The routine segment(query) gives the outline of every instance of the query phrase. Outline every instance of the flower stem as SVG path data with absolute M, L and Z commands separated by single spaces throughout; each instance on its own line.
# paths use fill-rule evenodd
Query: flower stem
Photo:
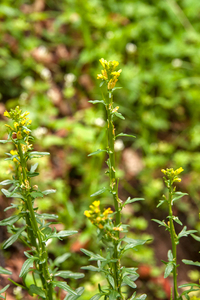
M 174 226 L 172 216 L 173 218 L 172 205 L 173 188 L 171 183 L 169 190 L 169 197 L 168 201 L 169 211 L 170 220 L 169 218 L 170 229 L 170 233 L 172 245 L 172 249 L 173 259 L 175 264 L 173 270 L 173 284 L 174 296 L 174 300 L 178 300 L 179 294 L 178 295 L 177 280 L 177 252 L 176 239 L 176 235 Z

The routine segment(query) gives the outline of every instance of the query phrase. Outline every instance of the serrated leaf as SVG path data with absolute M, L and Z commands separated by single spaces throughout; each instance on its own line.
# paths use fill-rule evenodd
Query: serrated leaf
M 129 137 L 136 138 L 136 136 L 128 134 L 121 133 L 115 136 L 117 137 L 114 138 L 121 137 Z
M 174 266 L 172 262 L 168 262 L 170 263 L 167 263 L 167 265 L 165 269 L 164 276 L 164 278 L 167 278 L 173 270 Z
M 77 295 L 73 295 L 67 294 L 67 296 L 63 299 L 66 300 L 75 300 L 79 298 L 82 294 L 84 291 L 84 287 L 80 287 L 78 288 L 74 291 L 78 294 Z
M 43 197 L 43 193 L 38 191 L 34 191 L 29 194 L 34 198 L 34 199 L 38 197 Z
M 45 195 L 51 194 L 56 192 L 57 191 L 53 189 L 50 189 L 43 191 L 42 194 Z
M 124 251 L 129 250 L 127 249 L 132 249 L 138 246 L 145 244 L 147 241 L 147 240 L 136 239 L 124 238 L 123 237 L 123 241 L 124 241 L 128 244 L 124 247 Z
M 0 181 L 0 185 L 8 185 L 13 183 L 15 181 L 11 180 L 5 180 L 1 182 Z
M 55 276 L 58 276 L 63 278 L 66 279 L 68 278 L 79 279 L 84 277 L 84 274 L 82 273 L 74 273 L 70 271 L 59 271 L 57 272 L 56 272 Z
M 104 100 L 91 100 L 87 102 L 94 104 L 100 103 L 105 105 L 105 104 Z
M 109 190 L 107 188 L 103 187 L 103 188 L 94 193 L 95 194 L 90 195 L 90 197 L 93 197 L 99 195 L 103 193 L 107 190 Z
M 45 293 L 42 289 L 41 287 L 37 287 L 36 285 L 32 284 L 31 284 L 29 288 L 30 293 L 31 295 L 35 294 L 41 297 L 46 299 L 46 297 Z
M 65 237 L 78 233 L 78 231 L 74 231 L 64 230 L 65 231 L 55 232 L 53 233 L 48 236 L 47 239 L 54 238 L 60 238 L 58 239 Z
M 21 218 L 21 215 L 14 215 L 16 216 L 12 216 L 5 219 L 1 221 L 0 222 L 0 226 L 5 226 L 12 225 Z
M 17 240 L 20 235 L 26 228 L 26 226 L 23 227 L 16 232 L 18 233 L 16 233 L 10 237 L 7 241 L 5 241 L 3 245 L 3 249 L 6 249 L 10 246 Z
M 122 114 L 118 112 L 114 112 L 113 114 L 117 117 L 123 120 L 125 120 L 125 118 Z
M 98 272 L 100 272 L 100 269 L 94 266 L 90 265 L 89 266 L 81 267 L 81 269 L 93 271 Z
M 98 154 L 102 152 L 107 152 L 107 150 L 98 149 L 98 150 L 89 154 L 88 156 L 90 156 Z
M 37 257 L 30 257 L 32 258 L 28 258 L 24 263 L 22 267 L 20 272 L 19 277 L 23 277 L 29 270 L 29 269 L 33 267 L 33 264 L 35 260 L 39 260 L 38 259 Z
M 186 237 L 192 233 L 198 232 L 195 230 L 187 230 L 187 228 L 185 225 L 184 227 L 180 233 L 178 235 L 178 239 L 180 239 L 182 237 Z
M 9 191 L 5 189 L 1 189 L 2 193 L 7 197 L 19 198 L 23 199 L 25 198 L 21 195 L 17 193 L 9 192 Z
M 151 220 L 157 223 L 161 226 L 163 226 L 168 228 L 168 227 L 164 221 L 162 221 L 155 219 L 153 219 Z
M 90 260 L 94 260 L 107 261 L 107 259 L 98 254 L 96 254 L 90 251 L 84 249 L 80 249 L 83 253 L 90 257 L 89 261 Z
M 123 282 L 133 288 L 136 288 L 138 286 L 127 276 L 126 275 L 123 279 Z
M 3 267 L 0 266 L 0 274 L 11 275 L 12 275 L 12 272 L 8 270 L 3 268 Z
M 59 265 L 67 260 L 71 255 L 71 253 L 64 253 L 63 255 L 59 256 L 54 260 L 54 264 L 55 266 L 59 266 Z
M 130 196 L 125 202 L 123 205 L 124 207 L 127 203 L 128 204 L 138 201 L 142 201 L 146 199 L 142 198 L 132 198 L 131 200 Z
M 66 284 L 68 283 L 61 281 L 53 281 L 52 283 L 53 285 L 58 287 L 68 292 L 69 293 L 77 296 L 77 294 L 74 290 L 73 291 L 69 285 Z
M 181 261 L 187 265 L 192 265 L 200 267 L 200 262 L 195 261 L 197 262 L 193 262 L 192 260 L 188 260 L 184 259 Z
M 177 192 L 173 195 L 175 195 L 172 199 L 172 203 L 173 203 L 177 200 L 181 198 L 186 195 L 189 195 L 187 193 Z

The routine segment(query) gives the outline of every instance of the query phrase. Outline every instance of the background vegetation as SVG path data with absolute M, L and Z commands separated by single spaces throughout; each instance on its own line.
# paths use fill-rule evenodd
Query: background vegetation
M 118 146 L 124 149 L 117 155 L 120 163 L 119 177 L 121 177 L 120 196 L 124 201 L 128 196 L 145 198 L 142 204 L 131 206 L 124 213 L 124 217 L 131 226 L 133 236 L 150 237 L 154 239 L 152 243 L 142 248 L 136 253 L 129 252 L 126 264 L 139 267 L 141 277 L 138 283 L 138 289 L 149 294 L 148 299 L 167 299 L 169 282 L 162 280 L 162 268 L 158 267 L 161 259 L 166 259 L 168 246 L 164 231 L 150 221 L 155 217 L 161 219 L 166 215 L 165 209 L 160 212 L 155 208 L 163 192 L 161 168 L 171 167 L 175 168 L 183 167 L 185 171 L 180 184 L 181 191 L 190 193 L 177 206 L 177 215 L 190 228 L 200 230 L 198 215 L 200 209 L 199 192 L 200 152 L 200 126 L 199 122 L 200 110 L 199 100 L 200 66 L 200 25 L 199 21 L 200 5 L 198 0 L 156 0 L 124 1 L 84 0 L 34 0 L 2 0 L 0 6 L 0 128 L 0 139 L 5 139 L 6 133 L 4 111 L 18 105 L 23 109 L 31 112 L 30 118 L 34 121 L 32 128 L 36 141 L 35 150 L 50 151 L 51 157 L 40 160 L 40 188 L 57 188 L 56 195 L 37 200 L 41 210 L 58 213 L 64 228 L 71 228 L 79 231 L 79 238 L 71 239 L 67 243 L 56 245 L 52 243 L 49 247 L 53 257 L 72 250 L 73 256 L 66 263 L 68 268 L 79 272 L 81 266 L 87 263 L 87 259 L 79 250 L 82 246 L 92 251 L 96 247 L 94 230 L 83 214 L 93 200 L 88 196 L 104 185 L 104 158 L 102 153 L 95 157 L 86 157 L 89 153 L 103 147 L 104 123 L 104 113 L 100 105 L 94 107 L 88 100 L 102 99 L 96 76 L 100 69 L 99 59 L 118 60 L 122 71 L 119 84 L 123 88 L 115 93 L 115 100 L 126 120 L 117 123 L 117 131 L 136 135 L 136 140 L 125 138 Z M 17 272 L 16 257 L 22 260 L 23 248 L 18 243 L 15 248 L 1 254 L 1 265 L 10 265 Z M 198 247 L 194 242 L 188 243 L 183 240 L 179 252 L 180 258 L 197 260 Z M 99 275 L 86 273 L 86 278 L 80 282 L 87 290 L 83 299 L 89 299 L 100 280 Z M 8 163 L 4 161 L 4 152 L 10 150 L 8 145 L 0 147 L 0 181 L 8 178 Z M 101 194 L 101 201 L 110 204 L 109 195 Z M 1 196 L 1 218 L 7 201 Z M 199 272 L 194 270 L 189 274 L 194 280 L 199 278 Z M 185 269 L 181 276 L 182 281 L 186 280 Z M 1 242 L 8 233 L 3 232 Z M 154 287 L 159 284 L 160 289 Z

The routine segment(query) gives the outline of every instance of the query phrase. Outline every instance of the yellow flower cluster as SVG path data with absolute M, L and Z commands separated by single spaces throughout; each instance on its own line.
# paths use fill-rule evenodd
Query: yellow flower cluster
M 107 61 L 102 58 L 99 60 L 102 66 L 103 66 L 103 71 L 102 69 L 101 74 L 97 74 L 97 79 L 101 79 L 107 82 L 107 88 L 110 90 L 114 88 L 122 70 L 115 71 L 116 67 L 119 65 L 119 62 L 114 60 L 115 61 Z
M 6 111 L 4 112 L 4 116 L 8 117 L 9 119 L 13 120 L 13 127 L 7 124 L 4 126 L 7 126 L 11 132 L 12 137 L 17 139 L 18 140 L 24 140 L 26 144 L 23 143 L 22 145 L 22 149 L 23 153 L 27 152 L 32 146 L 28 141 L 30 132 L 32 132 L 26 127 L 30 125 L 32 121 L 27 118 L 27 115 L 30 113 L 26 111 L 27 112 L 22 113 L 22 112 L 19 108 L 19 106 L 18 105 L 15 109 L 11 109 L 10 112 Z
M 160 171 L 165 175 L 167 179 L 169 179 L 173 182 L 181 182 L 181 178 L 178 177 L 179 174 L 185 170 L 181 167 L 175 170 L 173 168 L 167 169 L 169 168 L 165 169 L 167 170 L 163 169 Z
M 113 213 L 113 212 L 110 207 L 104 210 L 103 214 L 100 209 L 100 201 L 94 201 L 90 206 L 90 210 L 86 210 L 84 213 L 84 214 L 91 222 L 93 224 L 99 228 L 99 229 L 103 229 L 104 227 L 104 226 L 109 219 L 111 219 L 112 218 L 108 216 Z

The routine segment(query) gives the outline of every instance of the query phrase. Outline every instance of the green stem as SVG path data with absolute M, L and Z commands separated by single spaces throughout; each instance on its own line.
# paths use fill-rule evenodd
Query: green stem
M 47 298 L 49 300 L 53 300 L 52 295 L 53 293 L 51 281 L 51 277 L 49 273 L 48 266 L 48 258 L 45 243 L 42 239 L 41 232 L 38 227 L 38 225 L 33 207 L 32 201 L 32 197 L 27 193 L 29 192 L 25 192 L 26 200 L 26 205 L 30 215 L 26 217 L 28 228 L 29 226 L 32 228 L 33 232 L 30 229 L 29 232 L 31 242 L 36 248 L 38 252 L 40 258 L 43 263 L 39 264 L 40 277 L 42 282 L 43 287 L 46 292 Z M 27 175 L 27 166 L 26 161 L 24 157 L 20 143 L 18 143 L 18 148 L 22 170 L 23 177 L 23 181 L 22 183 L 26 185 L 27 179 L 29 183 L 29 181 Z
M 110 187 L 113 197 L 116 214 L 115 225 L 119 225 L 121 221 L 121 216 L 118 198 L 118 186 L 116 178 L 116 170 L 115 153 L 114 149 L 115 135 L 115 129 L 113 123 L 113 111 L 112 113 L 113 107 L 113 96 L 112 94 L 110 99 L 109 97 L 109 104 L 106 105 L 107 115 L 107 140 L 109 159 L 109 169 L 110 183 Z M 121 285 L 119 276 L 120 260 L 118 256 L 118 252 L 117 247 L 118 243 L 114 242 L 114 259 L 118 259 L 116 260 L 118 261 L 113 263 L 113 270 L 115 282 L 115 287 L 116 291 L 120 294 L 120 298 L 118 299 L 123 299 L 123 297 L 121 291 Z M 116 238 L 119 239 L 119 232 L 116 232 Z
M 172 216 L 173 218 L 172 205 L 172 198 L 173 194 L 172 189 L 172 185 L 170 185 L 169 194 L 169 198 L 168 202 L 169 206 L 170 226 L 170 233 L 172 245 L 172 252 L 175 265 L 174 264 L 173 273 L 173 282 L 174 296 L 174 300 L 178 300 L 179 294 L 178 295 L 177 280 L 177 252 L 176 239 L 176 235 L 174 226 Z

